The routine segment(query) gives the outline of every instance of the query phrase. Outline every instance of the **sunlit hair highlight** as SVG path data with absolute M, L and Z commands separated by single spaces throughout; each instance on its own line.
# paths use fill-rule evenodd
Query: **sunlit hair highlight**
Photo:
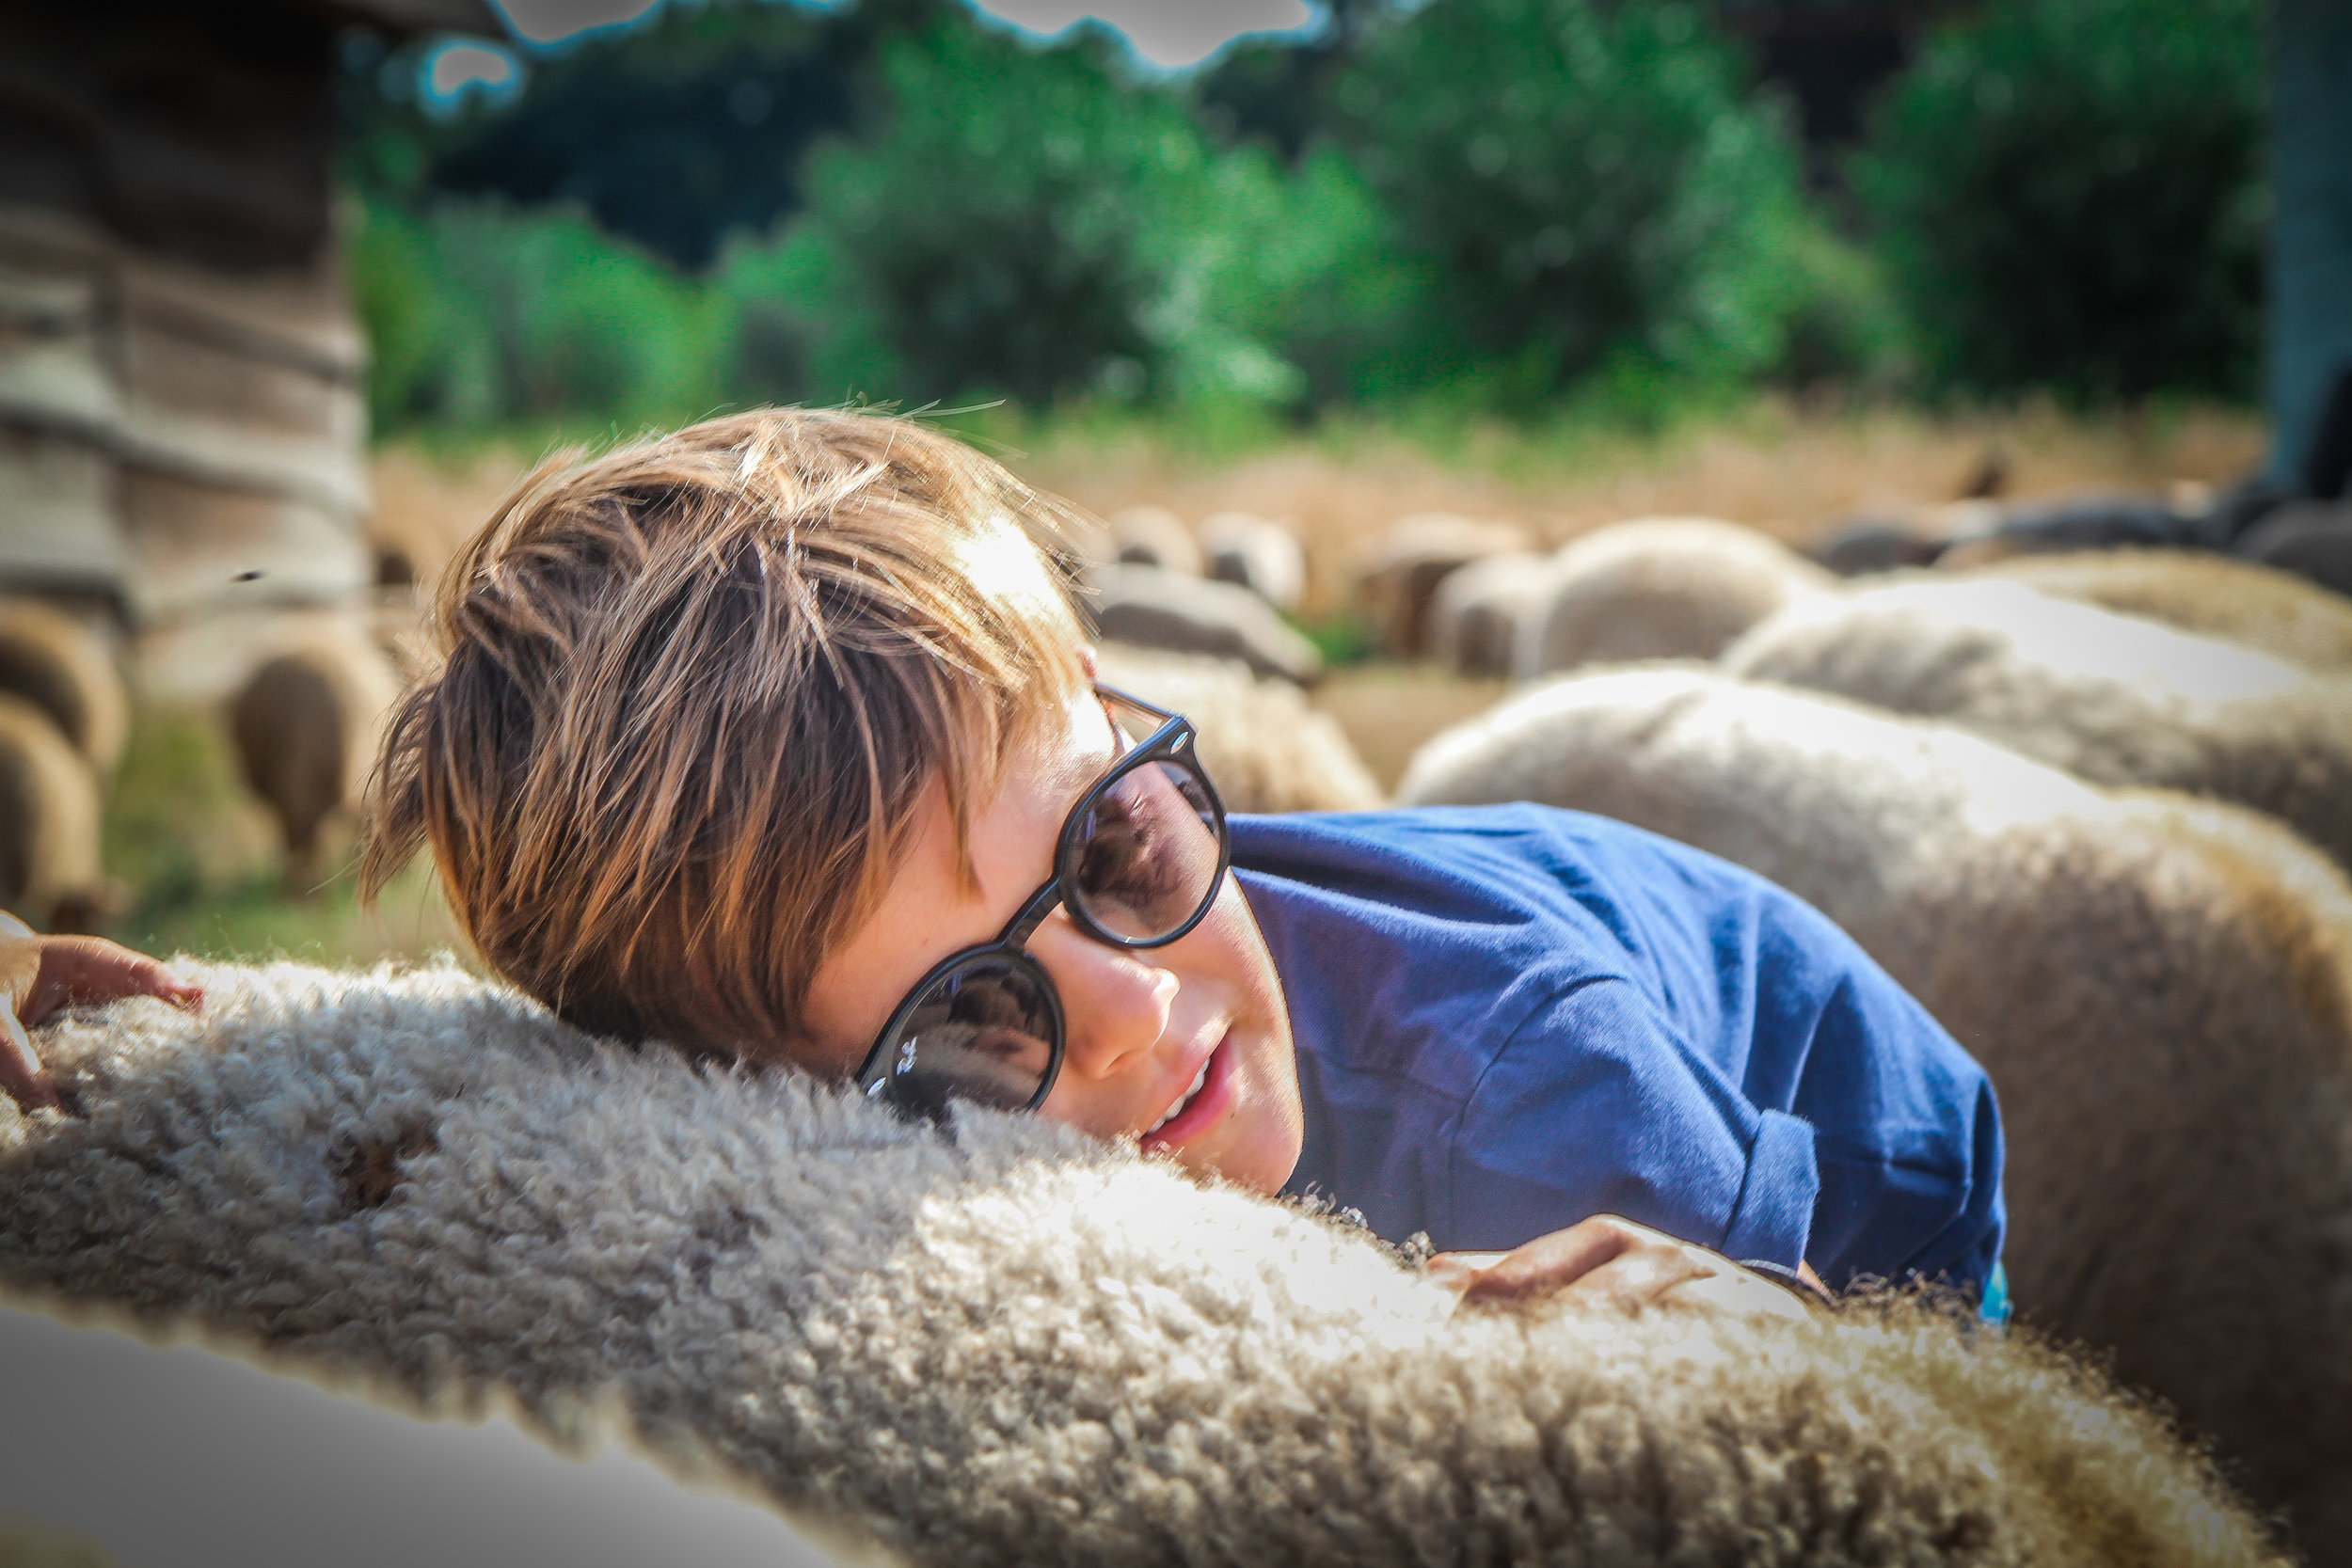
M 1040 736 L 1085 681 L 1060 551 L 1069 510 L 952 437 L 907 420 L 858 412 L 768 410 L 709 421 L 595 457 L 562 453 L 522 480 L 442 578 L 433 612 L 442 666 L 406 697 L 389 726 L 373 789 L 363 885 L 370 896 L 428 844 L 457 922 L 487 964 L 585 1029 L 760 1058 L 784 1049 L 814 972 L 881 898 L 928 785 L 944 784 L 967 877 L 971 826 L 1017 751 Z

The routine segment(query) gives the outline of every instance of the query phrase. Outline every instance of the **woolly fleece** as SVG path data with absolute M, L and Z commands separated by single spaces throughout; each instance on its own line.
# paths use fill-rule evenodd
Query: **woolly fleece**
M 1524 680 L 1584 665 L 1668 657 L 1713 658 L 1746 630 L 1786 608 L 1836 589 L 1836 578 L 1753 529 L 1709 518 L 1633 519 L 1597 529 L 1558 550 L 1545 576 L 1545 596 L 1525 615 L 1512 672 Z
M 1302 690 L 1287 681 L 1257 679 L 1243 662 L 1108 642 L 1097 648 L 1104 683 L 1188 717 L 1195 726 L 1200 756 L 1229 811 L 1246 813 L 1362 810 L 1384 805 L 1385 796 L 1336 721 L 1311 707 Z
M 1895 712 L 1944 720 L 2097 784 L 2163 787 L 2237 802 L 2278 816 L 2344 864 L 2352 864 L 2352 679 L 2323 679 L 2252 650 L 2090 605 L 2044 596 L 2018 582 L 1914 579 L 1793 604 L 1726 648 L 1719 663 L 1733 675 L 1830 692 Z
M 211 997 L 201 1020 L 141 1000 L 67 1022 L 43 1039 L 77 1116 L 0 1114 L 0 1275 L 10 1283 L 206 1323 L 293 1356 L 413 1387 L 501 1388 L 549 1418 L 599 1391 L 619 1398 L 655 1449 L 691 1439 L 802 1518 L 922 1562 L 1312 1563 L 2270 1561 L 2243 1513 L 2152 1421 L 2055 1356 L 1911 1310 L 1804 1323 L 1719 1320 L 1675 1311 L 1450 1316 L 1451 1298 L 1359 1234 L 1034 1120 L 973 1115 L 951 1142 L 790 1074 L 736 1075 L 584 1039 L 514 995 L 447 969 L 368 975 L 187 966 Z
M 2207 552 L 2148 548 L 2022 556 L 1983 568 L 1985 575 L 2016 580 L 2050 596 L 2082 601 L 2234 642 L 2313 671 L 2352 671 L 2352 601 L 2291 573 Z
M 2337 869 L 2279 826 L 2242 810 L 2162 794 L 2110 794 L 1958 731 L 1682 666 L 1594 673 L 1540 687 L 1430 742 L 1399 787 L 1405 804 L 1533 800 L 1611 815 L 1726 857 L 1798 892 L 1850 932 L 1984 1064 L 1996 1084 L 2009 1139 L 2010 1270 L 2020 1310 L 2042 1328 L 2114 1351 L 2118 1373 L 2160 1394 L 2224 1445 L 2260 1500 L 2289 1506 L 2304 1545 L 2321 1561 L 2352 1559 L 2352 891 Z

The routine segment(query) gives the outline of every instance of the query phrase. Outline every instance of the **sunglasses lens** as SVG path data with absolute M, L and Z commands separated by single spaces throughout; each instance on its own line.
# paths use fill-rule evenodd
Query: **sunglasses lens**
M 1008 958 L 989 955 L 957 967 L 927 987 L 888 1047 L 887 1059 L 868 1092 L 904 1110 L 940 1118 L 952 1099 L 1007 1110 L 1025 1110 L 1038 1097 L 1053 1066 L 1059 1011 L 1037 973 Z
M 1187 765 L 1163 761 L 1136 766 L 1112 783 L 1094 801 L 1081 826 L 1075 864 L 1066 895 L 1096 927 L 1119 938 L 1138 942 L 1165 937 L 1184 927 L 1215 898 L 1222 856 L 1216 807 L 1204 779 Z

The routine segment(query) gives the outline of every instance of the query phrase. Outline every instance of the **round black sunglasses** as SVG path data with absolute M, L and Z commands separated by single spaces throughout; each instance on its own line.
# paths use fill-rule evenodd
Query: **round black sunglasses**
M 916 981 L 884 1024 L 855 1079 L 864 1093 L 906 1114 L 941 1120 L 958 1100 L 1007 1110 L 1034 1110 L 1050 1094 L 1065 1053 L 1065 1019 L 1059 995 L 1043 967 L 1025 952 L 1025 942 L 1057 908 L 1066 908 L 1077 928 L 1097 942 L 1133 951 L 1173 943 L 1198 925 L 1213 905 L 1231 858 L 1224 807 L 1196 754 L 1196 734 L 1187 719 L 1099 685 L 1116 736 L 1132 743 L 1073 805 L 1058 833 L 1053 875 L 1025 903 L 993 942 L 949 954 Z M 1148 733 L 1133 740 L 1120 720 L 1122 711 L 1147 721 Z

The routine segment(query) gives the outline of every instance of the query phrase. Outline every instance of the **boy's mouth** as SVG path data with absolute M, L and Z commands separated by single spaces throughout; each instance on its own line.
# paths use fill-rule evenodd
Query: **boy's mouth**
M 1154 1124 L 1142 1133 L 1142 1148 L 1145 1152 L 1184 1142 L 1217 1118 L 1231 1101 L 1229 1032 L 1212 1052 L 1192 1082 Z

